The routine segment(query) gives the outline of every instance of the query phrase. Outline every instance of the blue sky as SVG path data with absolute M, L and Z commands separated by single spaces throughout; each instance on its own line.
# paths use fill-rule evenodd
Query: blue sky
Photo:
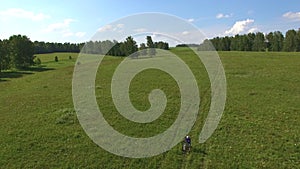
M 101 0 L 87 1 L 77 1 L 57 0 L 47 1 L 43 0 L 37 1 L 30 0 L 24 1 L 19 1 L 15 0 L 7 1 L 2 0 L 0 8 L 0 39 L 5 39 L 14 34 L 19 34 L 26 35 L 32 40 L 55 42 L 81 42 L 88 41 L 101 28 L 119 19 L 134 14 L 146 12 L 159 12 L 174 15 L 184 19 L 197 27 L 208 37 L 232 35 L 258 31 L 266 33 L 277 30 L 284 32 L 290 29 L 296 29 L 300 28 L 300 1 L 285 0 L 267 1 L 260 0 L 244 1 L 233 0 L 223 1 L 218 0 L 198 1 L 194 0 L 188 1 L 179 0 L 167 1 L 163 1 L 153 0 L 149 1 L 135 0 L 113 0 L 105 1 Z

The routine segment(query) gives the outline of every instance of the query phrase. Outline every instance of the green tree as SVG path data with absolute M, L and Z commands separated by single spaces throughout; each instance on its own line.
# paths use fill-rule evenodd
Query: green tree
M 276 51 L 281 51 L 283 50 L 284 38 L 283 34 L 279 31 L 275 31 L 274 34 L 274 39 L 273 50 Z
M 256 37 L 255 33 L 248 33 L 247 36 L 248 42 L 247 46 L 248 44 L 247 49 L 247 51 L 252 51 L 253 46 L 255 37 Z
M 33 62 L 34 56 L 33 57 L 34 51 L 34 46 L 33 44 L 28 37 L 19 35 L 14 35 L 9 38 L 9 52 L 11 57 L 12 63 L 14 67 L 19 69 L 26 68 L 34 64 L 34 60 Z
M 130 36 L 128 37 L 127 37 L 125 42 L 123 44 L 123 49 L 126 56 L 128 56 L 132 54 L 134 54 L 134 56 L 135 58 L 137 54 L 136 52 L 138 51 L 138 47 L 136 43 L 136 41 L 134 41 L 134 39 Z
M 230 50 L 234 51 L 238 51 L 241 50 L 241 46 L 240 48 L 241 44 L 241 39 L 240 41 L 241 37 L 241 36 L 237 34 L 238 35 L 236 35 L 233 37 L 232 37 L 230 45 Z
M 280 31 L 274 31 L 276 32 L 271 32 L 266 36 L 267 42 L 267 48 L 271 51 L 282 51 L 283 47 L 284 36 L 283 35 Z
M 263 33 L 259 32 L 258 31 L 255 35 L 255 37 L 253 43 L 252 50 L 255 51 L 265 51 L 265 38 Z
M 230 51 L 231 39 L 227 36 L 221 39 L 221 50 L 224 51 Z
M 249 35 L 241 35 L 240 38 L 240 44 L 241 42 L 240 46 L 240 50 L 243 51 L 251 51 L 252 45 L 251 39 L 247 36 Z
M 288 51 L 289 52 L 293 51 L 297 51 L 297 39 L 296 34 L 297 34 L 295 30 L 288 30 L 286 33 L 285 39 L 284 42 L 284 51 Z
M 165 42 L 161 41 L 157 42 L 155 42 L 154 45 L 155 49 L 156 48 L 167 50 L 169 49 L 169 44 Z
M 117 56 L 125 56 L 125 54 L 121 49 L 123 48 L 124 44 L 125 43 L 121 42 L 120 43 L 116 41 L 114 41 L 115 45 L 112 47 L 108 53 L 108 55 Z
M 101 51 L 102 53 L 100 54 L 108 54 L 110 49 L 115 45 L 115 42 L 113 42 L 109 40 L 104 40 L 106 41 L 99 42 L 99 47 L 100 45 Z
M 296 35 L 296 47 L 297 45 L 296 51 L 300 51 L 300 28 L 299 28 Z
M 155 55 L 156 53 L 155 47 L 153 41 L 152 42 L 152 37 L 151 36 L 147 36 L 146 38 L 147 42 L 147 47 L 149 48 L 149 52 L 148 53 L 151 57 Z
M 221 46 L 221 42 L 220 37 L 216 37 L 210 40 L 215 49 L 215 50 L 219 51 L 223 49 L 221 49 L 222 47 Z
M 47 53 L 56 52 L 80 52 L 80 48 L 82 44 L 78 44 L 64 43 L 51 43 L 47 42 L 47 43 L 44 42 L 34 41 L 34 53 L 37 54 Z
M 91 41 L 88 41 L 88 43 L 87 41 L 82 49 L 83 54 L 84 53 L 95 54 L 96 53 L 95 50 L 96 52 L 95 42 Z M 100 51 L 101 49 L 97 52 L 102 52 Z M 51 46 L 51 44 L 47 45 L 50 46 Z
M 9 50 L 8 52 L 9 45 L 8 40 L 5 40 L 1 41 L 0 39 L 0 73 L 1 71 L 1 70 L 5 70 L 10 68 L 10 60 L 11 62 L 9 55 Z
M 199 51 L 211 51 L 215 50 L 215 49 L 210 40 L 206 39 L 203 41 L 204 42 L 200 44 L 198 48 Z
M 145 43 L 141 43 L 140 46 L 139 51 L 140 49 L 140 55 L 144 56 L 147 55 L 147 49 Z
M 266 42 L 266 47 L 268 51 L 273 51 L 273 47 L 272 44 L 274 37 L 274 36 L 273 32 L 271 32 L 266 35 L 266 39 L 267 43 Z

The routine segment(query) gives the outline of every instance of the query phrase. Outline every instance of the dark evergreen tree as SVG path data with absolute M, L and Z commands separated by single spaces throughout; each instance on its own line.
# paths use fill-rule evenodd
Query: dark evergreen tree
M 147 36 L 146 38 L 147 42 L 147 46 L 149 50 L 148 53 L 151 57 L 155 55 L 156 53 L 155 47 L 153 41 L 152 42 L 152 37 L 151 36 Z
M 130 56 L 128 55 L 134 54 L 134 58 L 137 55 L 138 47 L 136 43 L 136 41 L 134 41 L 134 39 L 130 36 L 128 37 L 127 37 L 125 42 L 123 43 L 123 47 L 122 49 L 125 54 L 125 56 Z

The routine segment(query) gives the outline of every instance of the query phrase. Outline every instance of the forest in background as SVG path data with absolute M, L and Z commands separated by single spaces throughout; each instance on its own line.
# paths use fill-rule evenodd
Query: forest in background
M 216 37 L 212 39 L 207 39 L 201 44 L 198 47 L 199 50 L 206 50 L 229 51 L 272 51 L 277 52 L 281 51 L 290 52 L 300 52 L 300 28 L 298 31 L 291 29 L 286 32 L 284 37 L 281 31 L 276 31 L 265 34 L 261 32 L 244 34 L 243 36 L 238 34 L 234 36 Z
M 122 42 L 106 40 L 102 41 L 91 41 L 84 43 L 62 43 L 44 42 L 36 41 L 32 42 L 27 36 L 21 35 L 13 35 L 8 39 L 0 40 L 0 71 L 13 68 L 20 69 L 26 68 L 35 64 L 40 64 L 40 60 L 33 55 L 35 54 L 39 54 L 59 52 L 72 52 L 79 53 L 79 52 L 91 54 L 103 54 L 115 56 L 128 56 L 134 53 L 144 55 L 148 55 L 152 56 L 155 55 L 155 48 L 167 50 L 169 49 L 169 43 L 161 41 L 157 42 L 153 42 L 152 37 L 148 35 L 146 38 L 147 42 L 139 44 L 130 36 L 126 38 L 126 40 Z M 184 46 L 196 47 L 202 51 L 216 50 L 219 51 L 274 51 L 278 52 L 282 51 L 289 52 L 300 52 L 300 29 L 296 31 L 292 29 L 285 32 L 285 37 L 281 31 L 276 31 L 265 34 L 261 32 L 251 33 L 240 35 L 220 37 L 216 37 L 212 39 L 206 39 L 200 44 L 180 44 L 176 47 L 186 47 Z

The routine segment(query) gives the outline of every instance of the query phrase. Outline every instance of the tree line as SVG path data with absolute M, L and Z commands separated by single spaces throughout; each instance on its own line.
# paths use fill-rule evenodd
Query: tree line
M 90 41 L 83 43 L 59 43 L 43 42 L 35 41 L 33 42 L 34 46 L 34 53 L 37 54 L 49 53 L 60 52 L 72 52 L 79 53 L 79 52 L 91 54 L 105 54 L 115 56 L 127 56 L 139 50 L 150 48 L 158 48 L 168 50 L 169 48 L 169 44 L 165 42 L 160 41 L 158 42 L 153 42 L 151 36 L 147 36 L 146 38 L 147 42 L 147 46 L 145 43 L 140 44 L 140 47 L 137 46 L 137 42 L 130 36 L 129 35 L 124 42 L 119 42 L 115 40 L 111 41 L 112 40 L 96 41 Z
M 131 36 L 127 37 L 124 42 L 120 42 L 107 40 L 103 41 L 91 41 L 84 43 L 58 43 L 42 42 L 36 41 L 32 42 L 27 36 L 21 35 L 13 35 L 8 39 L 0 40 L 0 71 L 10 69 L 12 68 L 21 69 L 27 68 L 35 64 L 40 64 L 40 59 L 35 58 L 34 54 L 38 54 L 58 52 L 80 52 L 92 54 L 103 54 L 115 56 L 128 56 L 135 53 L 135 56 L 142 55 L 148 55 L 152 56 L 156 54 L 155 48 L 158 48 L 168 50 L 169 48 L 169 44 L 161 41 L 157 42 L 153 42 L 151 36 L 146 36 L 147 43 L 141 43 L 139 48 L 137 43 Z
M 166 42 L 158 41 L 160 42 L 153 42 L 153 41 L 150 35 L 146 37 L 147 43 L 141 43 L 139 48 L 136 41 L 130 36 L 128 37 L 127 37 L 125 41 L 121 42 L 107 40 L 103 41 L 90 41 L 85 44 L 81 51 L 82 53 L 97 54 L 104 54 L 114 56 L 128 56 L 134 53 L 136 54 L 134 55 L 148 55 L 152 56 L 156 54 L 155 48 L 157 48 L 167 50 L 169 49 L 169 44 Z M 140 49 L 140 52 L 136 52 L 139 51 Z
M 271 32 L 265 35 L 261 32 L 244 34 L 243 36 L 238 34 L 234 36 L 216 37 L 212 39 L 207 39 L 203 41 L 203 43 L 198 46 L 198 50 L 207 50 L 228 51 L 277 51 L 296 52 L 300 52 L 300 29 L 297 31 L 292 29 L 286 32 L 285 36 L 279 31 Z
M 83 47 L 85 43 L 66 43 L 48 42 L 39 41 L 35 41 L 33 42 L 34 48 L 34 53 L 37 54 L 51 53 L 58 52 L 70 52 L 79 53 L 81 48 Z
M 8 39 L 0 40 L 0 71 L 14 68 L 17 69 L 25 69 L 36 64 L 41 64 L 41 60 L 38 58 L 36 58 L 34 54 L 38 54 L 58 52 L 80 52 L 80 50 L 85 43 L 76 44 L 68 43 L 58 43 L 42 42 L 36 41 L 32 42 L 27 36 L 21 35 L 13 35 Z

